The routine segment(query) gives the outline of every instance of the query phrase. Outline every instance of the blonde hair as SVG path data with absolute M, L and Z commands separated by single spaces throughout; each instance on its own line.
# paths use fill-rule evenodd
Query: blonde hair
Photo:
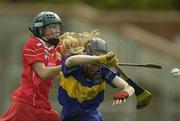
M 61 45 L 61 49 L 62 53 L 67 54 L 65 55 L 74 54 L 82 54 L 85 48 L 86 44 L 92 40 L 92 38 L 97 37 L 99 36 L 99 32 L 96 30 L 94 30 L 90 32 L 75 33 L 73 32 L 67 32 L 63 34 L 60 38 Z

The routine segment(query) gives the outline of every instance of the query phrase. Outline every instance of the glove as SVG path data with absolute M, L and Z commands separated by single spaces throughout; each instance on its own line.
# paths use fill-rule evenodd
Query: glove
M 129 94 L 125 91 L 121 91 L 117 93 L 114 97 L 113 106 L 119 104 L 121 104 L 121 102 L 125 102 L 126 100 L 129 96 Z
M 100 58 L 100 63 L 103 64 L 104 64 L 108 66 L 116 66 L 116 65 L 118 61 L 117 57 L 116 57 L 115 53 L 111 52 L 108 53 L 104 55 L 101 55 Z

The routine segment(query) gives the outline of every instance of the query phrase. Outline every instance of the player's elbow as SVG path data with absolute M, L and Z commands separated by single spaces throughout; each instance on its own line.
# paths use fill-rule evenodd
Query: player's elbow
M 49 75 L 48 74 L 48 69 L 44 63 L 40 62 L 35 62 L 35 64 L 34 62 L 32 66 L 34 70 L 39 77 L 44 80 L 47 80 Z
M 38 73 L 39 77 L 43 80 L 48 80 L 49 78 L 48 74 L 44 73 L 46 72 L 40 72 L 42 73 Z

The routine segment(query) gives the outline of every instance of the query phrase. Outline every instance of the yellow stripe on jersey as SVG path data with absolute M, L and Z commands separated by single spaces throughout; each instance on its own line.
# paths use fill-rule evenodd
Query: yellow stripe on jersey
M 82 83 L 80 83 L 72 76 L 66 78 L 66 76 L 65 78 L 62 72 L 61 73 L 61 78 L 60 85 L 63 89 L 67 91 L 68 96 L 69 96 L 78 100 L 78 102 L 82 103 L 82 102 L 95 98 L 98 93 L 104 90 L 105 90 L 106 86 L 106 83 L 104 82 L 100 84 L 92 86 L 93 87 L 87 87 L 80 84 Z

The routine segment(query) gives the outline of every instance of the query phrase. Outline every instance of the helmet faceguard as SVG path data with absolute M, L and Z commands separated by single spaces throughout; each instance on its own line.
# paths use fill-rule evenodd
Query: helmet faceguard
M 94 38 L 86 45 L 85 50 L 86 54 L 89 55 L 98 55 L 107 54 L 108 52 L 107 45 L 105 41 L 106 40 L 104 40 L 100 38 L 96 38 L 98 37 Z
M 40 29 L 46 29 L 47 26 L 54 24 L 59 24 L 60 26 L 59 31 L 59 35 L 63 34 L 62 33 L 62 22 L 58 15 L 56 13 L 48 11 L 45 11 L 40 13 L 36 16 L 35 16 L 32 22 L 32 28 L 29 28 L 34 35 L 35 36 L 36 36 L 47 42 L 52 45 L 56 45 L 55 46 L 57 45 L 59 41 L 59 37 L 58 36 L 56 37 L 49 38 L 47 39 L 44 34 L 45 33 L 40 32 Z
M 108 52 L 107 45 L 105 41 L 106 40 L 100 39 L 102 38 L 94 37 L 96 38 L 92 38 L 92 40 L 87 43 L 87 46 L 86 44 L 84 52 L 88 55 L 95 55 L 99 56 L 100 55 L 107 54 Z M 94 76 L 95 77 L 99 76 L 100 69 L 102 66 L 101 64 L 97 63 L 98 64 L 94 63 L 96 64 L 87 64 L 85 67 L 85 72 L 86 72 Z M 99 79 L 97 80 L 96 78 L 96 81 L 100 82 L 103 80 Z

